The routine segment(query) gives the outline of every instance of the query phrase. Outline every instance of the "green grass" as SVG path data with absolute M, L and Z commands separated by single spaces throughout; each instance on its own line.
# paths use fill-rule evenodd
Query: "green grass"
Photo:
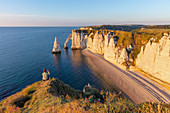
M 90 100 L 86 98 L 82 98 L 82 92 L 74 89 L 70 87 L 71 86 L 65 84 L 61 81 L 53 78 L 49 80 L 44 82 L 45 81 L 40 81 L 28 86 L 20 92 L 17 93 L 5 99 L 0 102 L 0 113 L 28 113 L 57 112 L 75 112 L 73 113 L 80 112 L 99 112 L 103 113 L 108 112 L 157 112 L 169 112 L 169 105 L 165 104 L 156 103 L 152 102 L 148 102 L 142 103 L 138 105 L 135 104 L 123 97 L 119 94 L 101 91 L 100 93 L 97 89 L 93 90 L 99 92 L 101 96 L 102 95 L 105 100 L 105 102 L 103 103 L 95 101 L 90 101 Z

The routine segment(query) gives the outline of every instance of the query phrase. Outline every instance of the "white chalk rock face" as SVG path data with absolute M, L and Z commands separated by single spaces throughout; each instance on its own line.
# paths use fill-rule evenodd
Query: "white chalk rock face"
M 103 34 L 99 34 L 97 31 L 94 36 L 94 38 L 90 37 L 88 37 L 87 42 L 87 49 L 95 53 L 104 54 L 104 58 L 109 61 L 114 63 L 118 63 L 121 64 L 125 62 L 127 59 L 128 61 L 128 54 L 125 48 L 121 49 L 119 47 L 115 47 L 115 43 L 116 43 L 114 40 L 113 35 L 110 34 L 112 33 L 109 33 L 103 36 Z
M 72 50 L 77 49 L 82 49 L 87 47 L 87 41 L 88 37 L 89 37 L 93 34 L 92 32 L 89 36 L 85 33 L 81 33 L 77 32 L 74 30 L 72 30 L 72 34 L 70 34 L 68 38 L 66 40 L 64 44 L 64 48 L 67 49 L 68 49 L 68 44 L 69 40 L 72 40 L 72 44 L 71 48 Z
M 86 46 L 87 41 L 86 38 L 87 40 L 87 35 L 83 33 L 81 33 L 81 40 L 80 44 L 81 48 L 85 48 Z
M 72 44 L 71 49 L 82 49 L 86 47 L 86 40 L 85 39 L 86 35 L 83 33 L 78 33 L 73 30 L 72 31 Z
M 141 50 L 137 57 L 136 62 L 136 66 L 155 77 L 167 82 L 170 83 L 170 38 L 167 34 L 163 34 L 165 35 L 159 40 L 159 43 L 154 43 L 156 42 L 150 43 L 150 40 L 146 45 L 144 49 L 144 45 L 142 48 L 141 46 Z
M 104 38 L 102 34 L 101 33 L 97 33 L 99 32 L 97 31 L 94 36 L 94 38 L 89 37 L 87 40 L 87 48 L 91 51 L 95 53 L 105 54 L 104 53 Z
M 72 34 L 70 34 L 66 40 L 64 44 L 64 49 L 68 49 L 68 43 L 71 38 L 72 40 Z
M 54 46 L 53 47 L 52 54 L 61 53 L 61 50 L 57 37 L 55 37 Z
M 121 49 L 119 47 L 115 47 L 115 44 L 113 36 L 109 33 L 106 35 L 105 34 L 105 39 L 104 54 L 104 58 L 109 61 L 114 63 L 118 63 L 121 64 L 125 62 L 127 59 L 128 61 L 128 54 L 125 48 Z
M 92 32 L 87 38 L 86 36 L 87 40 L 87 48 L 90 50 L 92 46 L 93 39 L 90 37 L 94 34 Z

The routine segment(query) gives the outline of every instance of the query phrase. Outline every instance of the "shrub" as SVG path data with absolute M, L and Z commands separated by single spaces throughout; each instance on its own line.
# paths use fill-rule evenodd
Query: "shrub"
M 12 105 L 16 105 L 16 106 L 21 108 L 25 106 L 24 105 L 27 101 L 31 99 L 31 97 L 29 96 L 20 96 L 19 98 L 15 99 L 12 103 Z

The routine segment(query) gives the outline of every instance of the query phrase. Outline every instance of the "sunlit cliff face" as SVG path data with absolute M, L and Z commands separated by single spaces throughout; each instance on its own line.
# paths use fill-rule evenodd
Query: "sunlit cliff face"
M 170 37 L 166 35 L 164 35 L 158 43 L 153 42 L 152 44 L 150 41 L 146 44 L 145 48 L 143 47 L 141 47 L 141 51 L 138 56 L 136 60 L 136 65 L 140 68 L 146 72 L 147 72 L 156 77 L 167 82 L 169 82 L 170 80 L 169 76 L 170 72 Z
M 104 54 L 104 58 L 109 61 L 112 62 L 121 64 L 127 60 L 128 60 L 128 55 L 126 49 L 120 49 L 120 48 L 115 46 L 115 44 L 118 42 L 116 41 L 117 42 L 113 41 L 115 40 L 114 36 L 109 33 L 105 35 L 101 34 L 97 32 L 96 32 L 94 36 L 94 38 L 88 38 L 87 41 L 87 49 L 95 53 Z
M 105 59 L 113 63 L 116 63 L 125 65 L 131 65 L 126 62 L 133 62 L 134 60 L 129 59 L 129 52 L 134 48 L 130 45 L 127 45 L 127 48 L 121 48 L 116 46 L 119 39 L 120 38 L 116 35 L 110 33 L 110 32 L 106 34 L 103 33 L 98 31 L 94 34 L 93 33 L 89 34 L 89 36 L 85 34 L 77 32 L 73 30 L 72 33 L 72 48 L 79 49 L 86 47 L 87 47 L 87 49 L 95 53 L 98 53 L 103 55 Z M 170 81 L 167 77 L 169 74 L 170 73 L 168 68 L 170 68 L 170 42 L 169 37 L 167 33 L 164 33 L 164 35 L 161 40 L 157 43 L 154 42 L 152 43 L 149 42 L 152 41 L 152 37 L 150 40 L 146 45 L 145 49 L 141 49 L 141 51 L 137 58 L 136 63 L 137 67 L 141 68 L 143 70 L 148 73 L 156 76 L 156 77 L 166 81 Z M 75 63 L 78 62 L 78 56 L 75 56 Z M 118 34 L 121 35 L 121 33 Z M 73 54 L 74 56 L 74 51 Z M 86 40 L 87 38 L 87 42 Z

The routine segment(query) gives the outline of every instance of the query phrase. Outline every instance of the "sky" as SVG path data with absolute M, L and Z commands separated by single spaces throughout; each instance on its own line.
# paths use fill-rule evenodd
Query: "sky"
M 151 25 L 160 24 L 170 24 L 170 0 L 0 0 L 0 26 L 83 26 L 96 25 L 100 25 L 117 24 L 115 25 L 124 24 L 147 24 Z

